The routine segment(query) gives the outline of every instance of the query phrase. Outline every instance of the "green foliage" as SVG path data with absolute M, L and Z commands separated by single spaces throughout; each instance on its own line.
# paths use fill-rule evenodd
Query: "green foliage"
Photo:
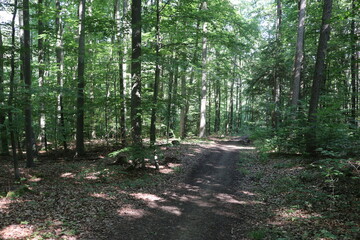
M 6 195 L 7 198 L 16 198 L 20 197 L 29 192 L 31 192 L 31 189 L 30 191 L 29 186 L 25 184 L 26 185 L 22 185 L 18 187 L 15 191 L 9 191 Z
M 323 159 L 321 160 L 320 160 L 313 164 L 316 164 L 322 173 L 328 180 L 333 179 L 337 179 L 342 176 L 344 175 L 344 171 L 347 164 L 345 159 Z
M 325 229 L 321 229 L 319 233 L 315 234 L 315 238 L 318 239 L 338 239 L 338 237 L 329 231 Z
M 248 232 L 248 236 L 250 239 L 257 240 L 262 240 L 266 238 L 264 237 L 267 237 L 269 233 L 268 229 L 256 229 L 258 230 L 254 230 L 249 233 Z
M 181 173 L 185 172 L 184 171 L 184 169 L 180 166 L 174 166 L 176 167 L 172 167 L 173 171 L 178 174 Z
M 130 163 L 135 167 L 136 167 L 141 164 L 144 160 L 146 158 L 151 158 L 153 153 L 153 149 L 144 147 L 131 146 L 109 153 L 108 156 L 111 157 L 115 157 L 123 154 L 126 158 L 126 160 Z
M 133 189 L 137 189 L 149 186 L 154 186 L 158 184 L 157 181 L 162 178 L 161 177 L 160 175 L 151 175 L 145 174 L 137 178 L 127 179 L 119 184 L 122 188 L 129 189 L 127 188 Z

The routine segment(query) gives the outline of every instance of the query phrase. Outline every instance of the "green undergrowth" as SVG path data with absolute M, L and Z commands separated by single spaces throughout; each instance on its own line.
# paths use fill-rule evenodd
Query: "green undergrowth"
M 264 155 L 259 154 L 241 153 L 238 169 L 240 173 L 251 180 L 254 186 L 254 191 L 259 201 L 264 201 L 267 213 L 263 216 L 271 216 L 259 224 L 248 233 L 247 237 L 254 240 L 269 239 L 304 239 L 360 239 L 360 188 L 359 173 L 356 167 L 357 161 L 346 159 L 324 159 L 308 164 L 305 158 L 294 155 L 268 154 Z
M 139 188 L 155 186 L 159 184 L 163 178 L 163 176 L 159 175 L 155 175 L 145 174 L 137 177 L 125 179 L 125 180 L 117 185 L 124 189 L 135 189 Z

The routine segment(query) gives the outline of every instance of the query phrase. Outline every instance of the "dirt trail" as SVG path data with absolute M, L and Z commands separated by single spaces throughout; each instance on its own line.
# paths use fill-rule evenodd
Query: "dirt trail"
M 243 216 L 251 214 L 250 206 L 252 196 L 241 189 L 239 185 L 241 181 L 240 173 L 236 170 L 239 159 L 239 152 L 242 148 L 234 142 L 218 142 L 220 143 L 208 145 L 209 152 L 202 157 L 197 164 L 189 173 L 183 182 L 171 189 L 156 195 L 148 193 L 134 193 L 133 196 L 141 201 L 140 206 L 129 206 L 120 211 L 121 219 L 117 224 L 111 225 L 110 229 L 111 233 L 106 239 L 156 239 L 193 240 L 208 239 L 247 239 L 242 234 L 241 228 L 245 221 L 250 216 Z

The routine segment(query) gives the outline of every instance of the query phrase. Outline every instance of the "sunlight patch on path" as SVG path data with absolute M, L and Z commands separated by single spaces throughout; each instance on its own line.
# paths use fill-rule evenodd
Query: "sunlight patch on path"
M 222 193 L 218 194 L 215 197 L 223 202 L 229 203 L 240 204 L 245 204 L 247 203 L 243 201 L 239 201 L 237 200 L 232 196 L 228 194 Z
M 60 177 L 65 178 L 75 178 L 76 174 L 69 172 L 65 173 L 64 173 L 60 175 Z
M 33 232 L 33 226 L 31 225 L 14 224 L 6 227 L 0 231 L 0 239 L 5 239 L 3 240 L 12 239 L 22 239 L 27 238 L 31 236 Z
M 92 197 L 101 198 L 107 200 L 113 200 L 113 198 L 108 196 L 107 194 L 101 193 L 93 193 L 89 195 Z
M 4 199 L 0 199 L 0 213 L 4 213 L 8 211 L 8 204 L 12 203 L 10 202 L 12 201 L 6 198 L 2 198 Z
M 125 217 L 133 219 L 138 219 L 143 217 L 148 214 L 147 213 L 145 210 L 141 209 L 137 209 L 135 208 L 131 205 L 127 205 L 125 206 L 119 210 L 118 209 L 118 214 L 123 217 Z
M 245 191 L 239 191 L 242 193 L 246 195 L 252 196 L 256 196 L 257 194 L 251 192 Z
M 320 217 L 323 215 L 316 213 L 310 213 L 302 209 L 284 208 L 285 209 L 280 209 L 276 211 L 276 215 L 286 220 L 290 220 L 292 221 L 295 219 L 307 219 L 315 217 Z
M 164 211 L 175 215 L 178 216 L 179 216 L 183 213 L 181 211 L 178 207 L 172 206 L 160 206 L 159 208 Z
M 164 199 L 153 194 L 143 193 L 132 193 L 134 194 L 129 194 L 132 196 L 137 199 L 144 200 L 142 201 L 149 202 L 153 202 L 157 201 L 162 202 L 166 201 Z
M 153 194 L 143 193 L 133 193 L 135 194 L 130 194 L 130 195 L 139 200 L 142 200 L 148 207 L 153 208 L 157 208 L 163 211 L 179 216 L 183 213 L 181 211 L 178 207 L 174 206 L 162 206 L 157 203 L 161 203 L 166 202 L 166 200 Z

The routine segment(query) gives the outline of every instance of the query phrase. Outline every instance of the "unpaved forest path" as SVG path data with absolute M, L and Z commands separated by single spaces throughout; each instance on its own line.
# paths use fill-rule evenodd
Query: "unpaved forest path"
M 185 180 L 171 189 L 155 195 L 150 193 L 133 193 L 134 197 L 139 199 L 143 202 L 138 206 L 130 206 L 121 210 L 122 218 L 109 229 L 109 235 L 105 239 L 133 239 L 137 240 L 148 239 L 200 240 L 219 239 L 247 239 L 243 236 L 245 228 L 251 227 L 251 219 L 254 212 L 252 206 L 256 204 L 251 193 L 244 190 L 241 174 L 236 168 L 239 161 L 239 152 L 249 148 L 240 146 L 236 141 L 223 141 L 213 144 L 209 144 L 207 148 L 209 151 L 200 158 L 196 166 L 186 175 Z

